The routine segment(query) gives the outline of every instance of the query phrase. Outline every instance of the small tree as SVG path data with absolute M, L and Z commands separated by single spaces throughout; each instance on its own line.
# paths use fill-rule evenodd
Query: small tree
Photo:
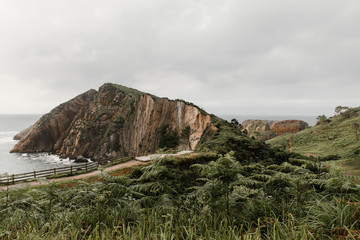
M 237 119 L 233 118 L 235 119 L 230 120 L 232 121 L 230 122 L 232 126 L 237 127 L 240 125 Z
M 337 115 L 339 115 L 347 111 L 348 109 L 349 111 L 349 107 L 343 106 L 337 106 L 335 109 L 336 116 Z
M 323 125 L 329 122 L 329 121 L 325 115 L 320 115 L 316 118 L 317 122 L 316 125 Z

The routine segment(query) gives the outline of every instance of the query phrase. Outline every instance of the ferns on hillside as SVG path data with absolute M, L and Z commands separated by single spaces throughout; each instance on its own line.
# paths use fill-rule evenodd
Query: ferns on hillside
M 10 191 L 8 196 L 2 192 L 0 196 L 0 239 L 26 239 L 26 237 L 50 239 L 105 239 L 109 238 L 138 239 L 216 239 L 265 238 L 282 239 L 301 238 L 314 239 L 335 237 L 342 231 L 347 231 L 347 236 L 354 235 L 359 228 L 359 188 L 351 183 L 337 172 L 323 168 L 319 162 L 307 159 L 279 157 L 245 164 L 243 159 L 237 159 L 234 152 L 216 156 L 204 154 L 204 159 L 200 153 L 197 157 L 166 158 L 157 160 L 149 166 L 136 170 L 126 176 L 112 176 L 102 172 L 101 182 L 89 183 L 80 181 L 70 187 L 54 184 L 22 190 Z

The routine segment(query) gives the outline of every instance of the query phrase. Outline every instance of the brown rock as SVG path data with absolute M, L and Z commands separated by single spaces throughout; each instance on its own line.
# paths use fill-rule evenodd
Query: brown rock
M 285 120 L 274 123 L 271 127 L 271 129 L 275 134 L 276 137 L 285 133 L 296 133 L 305 129 L 308 128 L 308 123 L 305 122 L 301 120 Z
M 32 124 L 31 126 L 30 126 L 27 128 L 23 130 L 16 134 L 13 138 L 15 140 L 20 140 L 24 137 L 32 130 L 33 126 Z
M 254 137 L 261 140 L 265 140 L 264 141 L 272 138 L 275 136 L 273 132 L 270 129 L 270 128 L 274 123 L 276 121 L 263 120 L 259 120 L 255 119 L 257 120 L 247 120 L 243 121 L 241 125 L 242 125 L 243 129 L 246 130 L 247 134 L 251 137 Z
M 63 104 L 62 104 L 54 109 L 49 113 L 42 116 L 33 126 L 30 132 L 17 143 L 11 152 L 51 152 L 56 151 L 62 140 L 66 137 L 66 133 L 74 118 L 83 107 L 95 96 L 96 92 L 95 90 L 90 90 L 86 92 Z
M 281 135 L 285 133 L 296 133 L 307 128 L 308 128 L 308 124 L 301 120 L 287 120 L 279 121 L 259 120 L 246 120 L 242 122 L 243 129 L 247 131 L 247 132 L 250 137 L 254 137 L 261 140 L 268 140 L 277 136 Z
M 174 101 L 164 98 L 160 98 L 128 88 L 113 84 L 105 84 L 97 91 L 91 90 L 56 108 L 41 118 L 35 125 L 31 132 L 15 146 L 12 152 L 31 152 L 40 151 L 55 152 L 61 156 L 75 159 L 79 156 L 96 159 L 125 156 L 136 156 L 154 152 L 157 149 L 162 136 L 160 130 L 163 126 L 167 126 L 167 131 L 182 136 L 182 132 L 190 128 L 189 134 L 181 139 L 180 148 L 186 150 L 194 150 L 205 131 L 210 136 L 213 132 L 210 116 L 202 111 L 197 107 L 182 101 Z

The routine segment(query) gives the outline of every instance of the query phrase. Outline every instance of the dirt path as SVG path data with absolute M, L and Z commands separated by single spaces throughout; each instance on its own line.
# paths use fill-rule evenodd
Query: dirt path
M 72 180 L 85 178 L 97 175 L 101 173 L 100 169 L 92 172 L 77 175 L 73 176 L 58 178 L 51 179 L 44 181 L 34 181 L 25 183 L 21 183 L 13 185 L 8 185 L 9 189 L 20 188 L 26 187 L 29 186 L 35 186 L 66 180 Z M 135 160 L 130 160 L 130 161 L 112 166 L 108 167 L 103 170 L 106 172 L 110 172 L 119 169 L 126 168 L 139 165 L 143 165 L 147 163 Z M 2 190 L 6 190 L 7 186 L 0 186 L 1 191 Z
M 143 165 L 155 158 L 160 158 L 171 155 L 182 155 L 187 154 L 193 152 L 191 151 L 184 151 L 174 154 L 155 154 L 147 156 L 138 157 L 137 156 L 135 160 L 131 160 L 127 162 L 108 167 L 103 170 L 106 172 L 110 172 L 119 169 L 126 168 L 139 165 Z M 100 169 L 92 172 L 77 175 L 73 176 L 58 178 L 51 179 L 44 181 L 35 181 L 23 183 L 19 183 L 14 185 L 9 185 L 8 188 L 10 189 L 23 188 L 29 186 L 35 186 L 66 180 L 73 180 L 85 178 L 97 175 L 101 173 Z M 6 190 L 8 186 L 0 186 L 0 191 L 2 190 Z
M 173 156 L 182 155 L 194 152 L 192 151 L 183 151 L 173 154 L 154 154 L 146 156 L 138 157 L 135 158 L 136 160 L 144 162 L 152 160 L 158 158 L 162 158 L 166 156 Z

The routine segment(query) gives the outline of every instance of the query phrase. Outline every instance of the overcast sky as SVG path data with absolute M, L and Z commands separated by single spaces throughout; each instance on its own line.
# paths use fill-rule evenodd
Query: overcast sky
M 91 88 L 98 89 L 103 83 L 112 82 L 141 90 L 161 97 L 178 98 L 193 102 L 213 114 L 312 115 L 332 115 L 336 106 L 341 105 L 353 107 L 360 105 L 360 0 L 354 0 L 146 0 L 0 0 L 0 113 L 46 113 L 58 105 Z

